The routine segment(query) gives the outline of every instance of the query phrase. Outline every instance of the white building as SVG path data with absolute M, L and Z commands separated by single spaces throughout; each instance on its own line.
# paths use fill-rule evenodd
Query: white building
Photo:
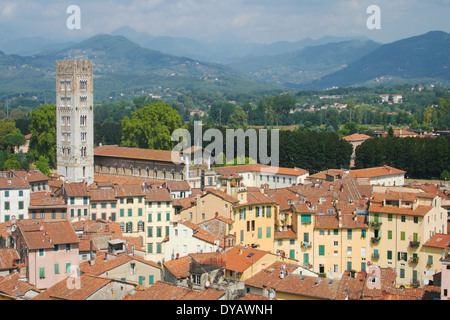
M 30 185 L 18 176 L 11 172 L 0 172 L 0 223 L 12 220 L 13 219 L 28 219 L 28 209 L 30 202 Z
M 352 170 L 346 173 L 351 176 L 357 179 L 358 184 L 364 184 L 386 186 L 403 186 L 405 182 L 404 177 L 406 173 L 405 171 L 401 170 L 392 167 L 386 166 L 381 167 L 369 168 L 364 169 Z
M 214 252 L 223 248 L 223 240 L 215 235 L 201 228 L 197 225 L 187 220 L 183 220 L 173 224 L 173 225 L 170 229 L 169 237 L 164 244 L 165 257 L 165 261 L 171 260 L 186 256 L 190 253 L 203 253 Z
M 236 174 L 242 176 L 242 183 L 247 187 L 257 187 L 259 188 L 264 185 L 268 185 L 268 188 L 272 189 L 290 187 L 293 185 L 304 184 L 305 180 L 309 175 L 308 171 L 298 168 L 292 168 L 274 167 L 258 164 L 249 164 L 247 165 L 220 167 L 215 167 L 214 170 L 223 175 Z

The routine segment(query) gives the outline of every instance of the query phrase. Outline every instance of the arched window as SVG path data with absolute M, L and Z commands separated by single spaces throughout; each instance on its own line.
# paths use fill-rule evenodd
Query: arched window
M 138 224 L 138 232 L 143 232 L 144 230 L 144 224 L 141 220 Z

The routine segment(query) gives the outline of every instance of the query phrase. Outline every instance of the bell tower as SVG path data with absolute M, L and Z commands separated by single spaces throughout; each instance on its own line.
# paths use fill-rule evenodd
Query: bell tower
M 71 182 L 87 182 L 88 185 L 92 183 L 94 178 L 94 148 L 93 143 L 94 137 L 93 132 L 94 122 L 93 99 L 93 61 L 89 60 L 62 60 L 56 62 L 56 105 L 57 147 L 57 173 L 65 177 L 66 181 Z

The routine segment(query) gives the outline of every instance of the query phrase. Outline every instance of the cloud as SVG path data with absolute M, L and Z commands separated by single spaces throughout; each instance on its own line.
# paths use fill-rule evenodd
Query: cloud
M 7 20 L 10 27 L 29 35 L 38 35 L 52 37 L 59 36 L 70 37 L 88 36 L 100 33 L 109 33 L 122 26 L 130 26 L 140 32 L 146 32 L 156 36 L 168 35 L 211 40 L 226 37 L 237 37 L 265 43 L 283 40 L 295 41 L 307 37 L 317 38 L 327 35 L 339 36 L 364 35 L 388 41 L 401 38 L 412 33 L 424 33 L 432 29 L 450 32 L 448 0 L 432 0 L 427 2 L 419 0 L 281 0 L 127 0 L 63 0 L 59 1 L 43 0 L 38 1 L 22 0 L 18 2 L 8 2 L 0 8 L 1 17 L 15 17 Z M 366 27 L 367 7 L 373 4 L 380 6 L 382 17 L 382 29 L 375 32 L 369 32 Z M 67 19 L 66 8 L 75 3 L 81 8 L 81 30 L 70 32 L 65 28 Z

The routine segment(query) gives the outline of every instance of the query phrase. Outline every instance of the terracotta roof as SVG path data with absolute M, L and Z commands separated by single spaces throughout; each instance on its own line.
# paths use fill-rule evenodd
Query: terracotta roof
M 200 262 L 206 262 L 210 261 L 216 257 L 217 257 L 217 253 L 213 252 L 214 253 L 192 253 L 180 258 L 164 262 L 164 267 L 174 276 L 178 279 L 187 278 L 190 274 L 189 269 L 192 261 Z
M 407 172 L 402 170 L 387 166 L 382 166 L 384 167 L 365 168 L 367 169 L 350 170 L 348 174 L 348 175 L 352 176 L 356 178 L 368 178 L 384 176 L 391 175 L 404 174 Z
M 180 206 L 184 210 L 189 208 L 196 204 L 196 200 L 194 197 L 191 197 L 187 198 L 181 198 L 173 199 L 173 206 Z
M 64 186 L 64 190 L 66 195 L 69 197 L 80 197 L 89 196 L 89 190 L 85 183 L 81 182 L 67 182 L 62 186 Z
M 277 230 L 274 234 L 274 238 L 275 240 L 280 239 L 297 239 L 297 234 L 291 229 L 289 228 L 285 230 L 283 228 L 282 231 Z
M 248 165 L 228 166 L 222 167 L 218 167 L 212 168 L 220 174 L 224 176 L 236 174 L 246 172 L 261 172 L 277 174 L 283 175 L 287 175 L 300 176 L 309 172 L 305 170 L 298 168 L 275 167 L 259 164 L 246 164 Z
M 151 161 L 172 162 L 172 152 L 176 160 L 180 162 L 180 153 L 171 151 L 134 148 L 120 147 L 116 145 L 110 145 L 108 146 L 99 146 L 94 149 L 94 155 L 97 156 L 133 159 L 149 160 Z
M 413 209 L 410 207 L 405 207 L 397 208 L 399 207 L 389 205 L 383 206 L 380 204 L 375 203 L 371 203 L 369 207 L 369 212 L 377 213 L 394 214 L 406 215 L 415 216 L 424 216 L 434 207 L 430 206 L 420 205 Z
M 154 267 L 158 269 L 162 269 L 159 265 L 153 261 L 147 260 L 135 255 L 131 256 L 125 253 L 117 255 L 109 253 L 103 252 L 98 252 L 96 257 L 94 260 L 95 264 L 91 266 L 90 261 L 85 261 L 79 264 L 80 269 L 82 273 L 92 275 L 99 276 L 106 272 L 114 269 L 124 264 L 135 260 Z M 103 261 L 107 255 L 108 258 L 107 261 Z
M 240 201 L 225 192 L 219 189 L 213 188 L 208 188 L 205 193 L 200 197 L 203 197 L 207 195 L 208 194 L 212 194 L 222 199 L 231 203 L 235 203 Z
M 141 187 L 143 186 L 136 184 L 125 184 L 123 185 L 115 185 L 114 188 L 115 186 L 116 197 L 131 197 L 146 196 L 146 190 Z
M 0 189 L 13 189 L 17 188 L 21 189 L 30 188 L 29 183 L 24 181 L 22 178 L 11 173 L 5 172 L 0 172 Z
M 16 298 L 21 298 L 30 291 L 38 293 L 42 292 L 34 286 L 23 280 L 17 272 L 13 273 L 8 275 L 2 279 L 0 278 L 0 292 Z
M 148 287 L 141 291 L 137 291 L 134 295 L 128 295 L 122 300 L 218 300 L 226 294 L 226 291 L 221 291 L 212 289 L 208 289 L 201 291 L 196 291 L 176 286 L 176 285 L 160 281 L 156 281 L 152 286 Z
M 190 190 L 191 188 L 188 182 L 183 180 L 184 181 L 166 181 L 163 186 L 164 188 L 164 186 L 171 191 L 183 191 Z
M 146 192 L 146 201 L 148 202 L 163 201 L 168 202 L 172 202 L 173 200 L 171 197 L 169 190 L 162 188 L 154 188 L 152 189 L 148 189 L 144 192 Z
M 236 208 L 244 206 L 252 205 L 265 204 L 276 204 L 276 202 L 267 196 L 258 191 L 253 192 L 247 191 L 247 202 L 245 203 L 240 203 L 235 205 Z
M 90 193 L 90 200 L 91 202 L 110 201 L 117 201 L 116 197 L 115 196 L 115 190 L 112 188 L 99 188 L 101 189 L 91 190 Z
M 156 180 L 145 178 L 125 176 L 118 176 L 106 174 L 95 174 L 94 177 L 94 181 L 97 183 L 105 183 L 122 185 L 127 184 L 137 184 L 141 185 L 146 182 L 146 185 L 154 185 L 157 187 L 159 187 L 164 184 L 165 181 L 161 180 Z
M 263 257 L 269 253 L 264 251 L 253 248 L 247 248 L 240 246 L 236 246 L 231 248 L 226 251 L 221 253 L 221 256 L 225 259 L 226 263 L 226 269 L 229 270 L 242 273 Z
M 266 300 L 270 300 L 269 298 L 265 297 L 255 294 L 249 293 L 247 293 L 242 297 L 237 300 L 246 301 L 251 301 Z
M 371 138 L 373 137 L 363 134 L 356 133 L 354 134 L 343 137 L 344 140 L 349 141 L 355 141 L 366 140 Z
M 80 277 L 79 286 L 73 286 L 73 288 L 69 288 L 67 278 L 57 283 L 46 290 L 32 299 L 33 300 L 78 300 L 86 300 L 93 294 L 97 292 L 108 285 L 113 282 L 123 282 L 118 280 L 89 275 L 87 274 L 82 274 Z
M 3 248 L 1 249 L 0 250 L 0 270 L 5 270 L 10 269 L 17 268 L 16 260 L 20 258 L 16 250 L 12 248 Z
M 296 295 L 322 299 L 333 300 L 335 299 L 339 291 L 340 285 L 340 281 L 332 279 L 317 277 L 307 276 L 295 274 L 290 274 L 281 281 L 274 286 L 274 288 L 277 292 L 281 292 Z
M 79 243 L 80 241 L 69 221 L 37 221 L 39 222 L 32 225 L 18 225 L 18 228 L 21 232 L 27 246 L 30 250 L 54 248 L 54 245 L 61 244 L 68 244 Z
M 66 204 L 63 198 L 55 195 L 55 194 L 48 192 L 43 191 L 45 192 L 34 192 L 30 193 L 30 200 L 29 209 L 33 209 L 33 207 L 66 207 Z
M 215 244 L 215 240 L 219 242 L 219 246 L 221 247 L 225 246 L 222 238 L 217 236 L 206 230 L 193 223 L 188 220 L 183 220 L 178 222 L 179 223 L 184 225 L 190 228 L 194 231 L 193 236 L 194 237 L 200 240 L 204 241 L 208 243 Z
M 327 169 L 329 170 L 322 171 L 315 174 L 309 176 L 308 179 L 310 180 L 314 179 L 318 179 L 325 180 L 328 174 L 329 175 L 334 177 L 339 175 L 341 176 L 345 176 L 346 175 L 345 171 L 337 169 Z
M 38 170 L 13 170 L 14 173 L 20 177 L 25 181 L 29 183 L 36 182 L 48 181 L 49 179 L 48 177 L 43 174 Z
M 450 234 L 442 234 L 438 233 L 433 236 L 433 237 L 423 244 L 423 246 L 433 247 L 437 248 L 446 249 L 450 249 Z

